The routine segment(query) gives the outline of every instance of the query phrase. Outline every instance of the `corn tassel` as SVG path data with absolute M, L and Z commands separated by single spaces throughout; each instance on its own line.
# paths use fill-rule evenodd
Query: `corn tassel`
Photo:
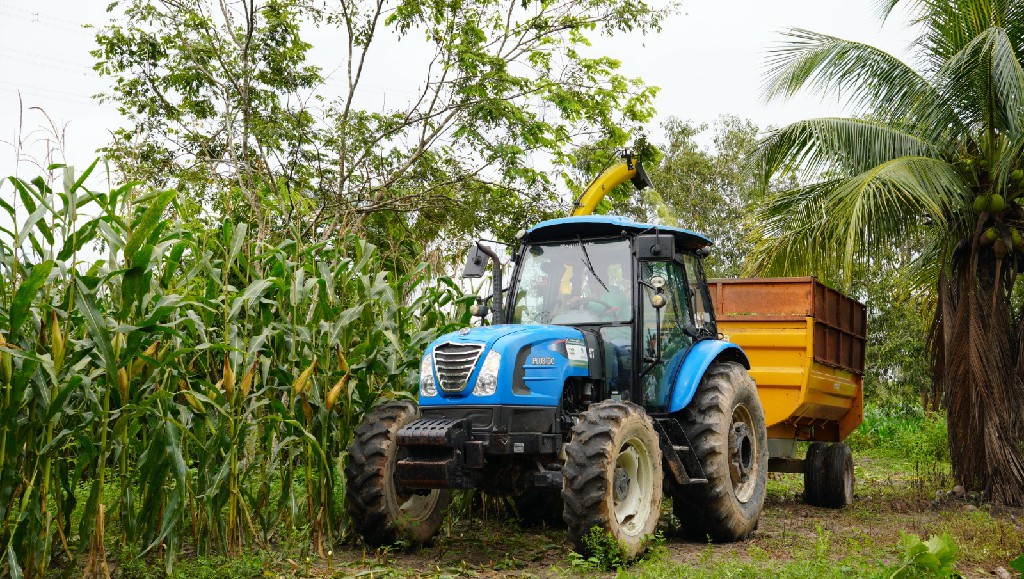
M 305 389 L 308 381 L 316 366 L 316 358 L 314 357 L 313 361 L 309 367 L 301 373 L 297 379 L 293 382 L 292 391 L 293 396 L 297 396 L 302 393 Z

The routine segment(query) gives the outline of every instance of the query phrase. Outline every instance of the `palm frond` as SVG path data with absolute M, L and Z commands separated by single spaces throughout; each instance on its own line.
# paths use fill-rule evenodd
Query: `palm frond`
M 850 280 L 855 260 L 870 256 L 875 248 L 899 241 L 927 214 L 938 227 L 956 228 L 957 211 L 971 198 L 967 185 L 954 167 L 942 160 L 918 156 L 907 156 L 886 161 L 853 177 L 829 180 L 818 184 L 778 193 L 770 197 L 756 219 L 761 225 L 759 235 L 762 240 L 750 265 L 759 274 L 793 274 L 793 264 L 809 264 L 818 274 L 833 276 L 840 273 L 846 280 Z
M 911 9 L 913 23 L 923 30 L 916 43 L 920 48 L 920 52 L 932 72 L 938 71 L 948 60 L 961 51 L 990 26 L 1000 26 L 1005 19 L 1006 13 L 1003 2 L 994 2 L 990 0 L 959 0 L 953 3 L 946 0 L 919 0 Z
M 779 173 L 799 169 L 813 179 L 826 172 L 852 174 L 860 173 L 892 159 L 909 156 L 939 157 L 944 153 L 940 148 L 910 133 L 885 123 L 869 120 L 849 118 L 820 118 L 798 121 L 771 133 L 761 141 L 753 152 L 752 161 L 763 184 Z
M 786 34 L 788 41 L 774 49 L 769 56 L 763 95 L 768 99 L 789 97 L 803 90 L 838 95 L 857 113 L 871 113 L 884 121 L 915 127 L 913 132 L 932 142 L 951 132 L 960 135 L 968 132 L 946 99 L 928 79 L 894 56 L 872 46 L 802 29 L 791 29 Z
M 956 99 L 963 115 L 970 118 L 971 123 L 984 124 L 994 131 L 1005 132 L 1012 138 L 1020 137 L 1024 131 L 1024 71 L 1006 30 L 998 27 L 990 27 L 982 32 L 948 60 L 939 73 L 945 93 Z

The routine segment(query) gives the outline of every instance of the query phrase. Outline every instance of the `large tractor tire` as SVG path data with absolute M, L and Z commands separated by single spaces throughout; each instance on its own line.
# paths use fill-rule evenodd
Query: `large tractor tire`
M 809 505 L 819 507 L 824 506 L 825 473 L 824 468 L 825 455 L 829 445 L 822 442 L 814 442 L 809 445 L 804 462 L 804 502 Z
M 560 492 L 556 490 L 544 489 L 528 489 L 520 495 L 512 497 L 519 525 L 524 528 L 530 528 L 545 525 L 552 527 L 562 526 L 563 503 Z
M 686 534 L 696 539 L 729 542 L 745 539 L 756 529 L 765 500 L 768 465 L 767 437 L 763 410 L 753 381 L 743 366 L 734 362 L 713 363 L 706 372 L 687 410 L 683 412 L 682 425 L 707 478 L 707 483 L 682 487 L 673 496 L 673 510 Z
M 404 492 L 395 484 L 394 477 L 398 455 L 396 435 L 401 428 L 419 417 L 418 407 L 410 401 L 395 401 L 378 406 L 368 413 L 361 424 L 355 431 L 349 450 L 348 462 L 345 468 L 347 509 L 357 531 L 366 543 L 372 546 L 390 545 L 401 539 L 414 544 L 428 543 L 441 526 L 451 495 L 449 490 L 433 490 L 420 494 Z
M 659 519 L 663 485 L 662 460 L 658 435 L 651 420 L 642 408 L 630 403 L 609 400 L 595 404 L 582 414 L 572 430 L 571 440 L 565 447 L 567 457 L 563 470 L 562 498 L 564 503 L 563 517 L 568 527 L 569 539 L 579 553 L 590 554 L 584 539 L 595 526 L 606 532 L 622 546 L 627 557 L 636 557 L 645 546 L 646 538 L 654 532 Z

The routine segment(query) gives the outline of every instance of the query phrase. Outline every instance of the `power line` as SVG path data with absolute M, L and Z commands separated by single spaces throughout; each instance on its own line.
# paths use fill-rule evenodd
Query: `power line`
M 0 90 L 7 90 L 13 92 L 21 91 L 25 94 L 31 94 L 38 97 L 54 98 L 71 102 L 76 102 L 95 105 L 99 107 L 100 105 L 93 100 L 90 95 L 84 95 L 80 93 L 66 91 L 59 89 L 53 89 L 20 83 L 0 80 L 0 85 L 6 85 L 11 88 L 4 89 L 0 86 Z
M 66 26 L 42 19 L 43 15 L 38 13 L 32 16 L 30 16 L 10 11 L 8 7 L 0 6 L 0 14 L 23 21 L 68 32 L 74 32 L 78 33 L 91 34 L 88 30 L 80 27 L 76 27 Z
M 9 4 L 5 5 L 0 3 L 0 10 L 7 10 L 21 13 L 25 15 L 38 18 L 39 17 L 44 17 L 48 20 L 65 23 L 76 27 L 78 23 L 73 21 L 50 15 L 33 10 L 22 8 Z

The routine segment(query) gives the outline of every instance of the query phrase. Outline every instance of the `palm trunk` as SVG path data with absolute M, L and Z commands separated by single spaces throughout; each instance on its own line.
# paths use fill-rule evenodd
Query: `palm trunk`
M 1014 267 L 999 263 L 992 251 L 979 250 L 976 234 L 973 243 L 965 243 L 954 253 L 951 274 L 940 277 L 938 310 L 936 316 L 938 332 L 934 333 L 935 375 L 937 386 L 942 388 L 947 414 L 952 467 L 955 478 L 968 489 L 983 491 L 985 497 L 997 504 L 1024 507 L 1024 412 L 1024 378 L 1021 373 L 1020 315 L 1013 312 L 1010 291 L 1015 280 Z

